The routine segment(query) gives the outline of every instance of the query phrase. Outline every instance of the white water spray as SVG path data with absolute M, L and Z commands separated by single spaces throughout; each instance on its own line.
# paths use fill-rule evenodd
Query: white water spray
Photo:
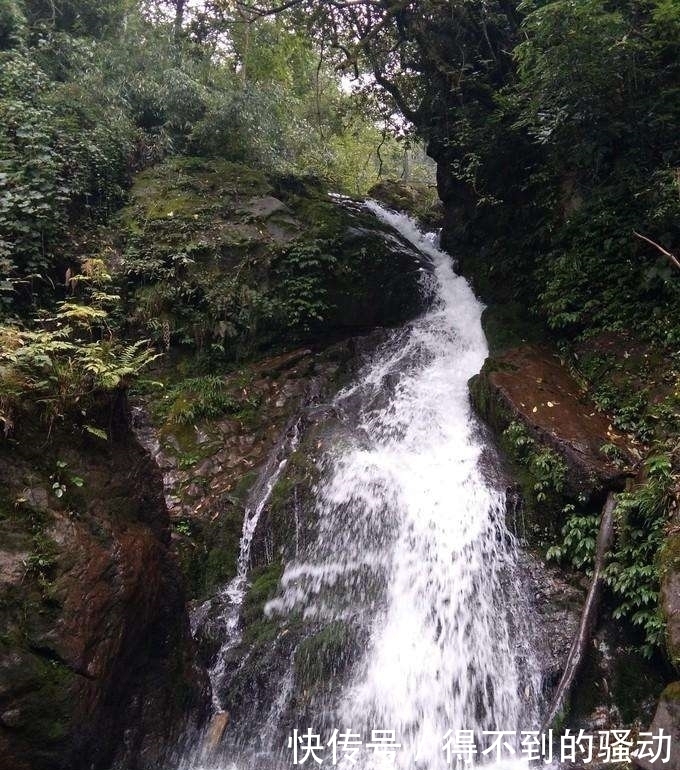
M 450 259 L 406 217 L 369 202 L 368 207 L 433 261 L 434 303 L 428 312 L 382 350 L 356 383 L 339 395 L 338 402 L 360 403 L 356 444 L 338 452 L 328 481 L 318 490 L 321 540 L 306 562 L 290 564 L 283 577 L 284 594 L 270 605 L 270 611 L 299 610 L 331 619 L 356 611 L 358 602 L 374 614 L 368 649 L 340 700 L 338 725 L 369 734 L 375 728 L 394 730 L 405 748 L 398 754 L 397 767 L 446 768 L 442 740 L 447 731 L 526 730 L 535 727 L 539 678 L 526 649 L 528 623 L 522 622 L 521 588 L 515 584 L 514 549 L 504 522 L 505 496 L 484 477 L 480 463 L 483 448 L 470 407 L 467 382 L 481 367 L 488 353 L 481 325 L 482 308 L 465 279 L 455 274 Z M 371 585 L 382 583 L 386 590 L 371 600 Z M 373 768 L 372 759 L 365 757 L 361 768 Z
M 335 405 L 350 427 L 326 462 L 329 470 L 317 490 L 318 535 L 315 544 L 286 567 L 279 596 L 267 605 L 270 615 L 300 611 L 305 618 L 322 623 L 338 620 L 365 628 L 367 644 L 333 703 L 336 728 L 369 736 L 373 729 L 393 730 L 402 747 L 393 766 L 405 770 L 443 770 L 449 766 L 442 744 L 447 731 L 472 730 L 478 738 L 483 731 L 537 729 L 540 676 L 530 653 L 529 627 L 518 581 L 513 540 L 505 527 L 504 493 L 485 477 L 482 466 L 484 444 L 469 405 L 467 380 L 479 371 L 488 353 L 480 319 L 483 308 L 464 279 L 454 273 L 451 259 L 405 217 L 368 202 L 367 207 L 432 262 L 431 289 L 434 300 L 428 312 L 386 342 L 353 385 L 338 394 Z M 339 766 L 373 770 L 383 766 L 374 753 L 360 753 L 357 763 Z

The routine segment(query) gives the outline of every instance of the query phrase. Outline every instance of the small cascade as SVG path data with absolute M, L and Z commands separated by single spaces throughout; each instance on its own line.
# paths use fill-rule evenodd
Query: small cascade
M 260 517 L 268 502 L 272 492 L 299 442 L 301 416 L 296 416 L 286 427 L 281 438 L 270 455 L 249 495 L 245 510 L 236 574 L 217 595 L 204 602 L 193 612 L 191 622 L 193 635 L 209 616 L 216 616 L 220 619 L 212 633 L 219 632 L 222 643 L 215 661 L 208 672 L 212 689 L 213 717 L 207 729 L 196 741 L 196 745 L 190 747 L 183 763 L 184 767 L 200 767 L 213 756 L 224 732 L 228 726 L 229 716 L 224 709 L 219 696 L 220 686 L 224 678 L 229 652 L 241 641 L 241 630 L 239 626 L 240 611 L 248 586 L 251 547 Z

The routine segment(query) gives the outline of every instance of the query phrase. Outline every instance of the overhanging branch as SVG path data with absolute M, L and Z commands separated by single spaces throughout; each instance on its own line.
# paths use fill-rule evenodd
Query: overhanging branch
M 633 234 L 638 238 L 648 243 L 653 246 L 665 256 L 674 267 L 680 270 L 680 260 L 672 253 L 651 239 L 633 230 Z

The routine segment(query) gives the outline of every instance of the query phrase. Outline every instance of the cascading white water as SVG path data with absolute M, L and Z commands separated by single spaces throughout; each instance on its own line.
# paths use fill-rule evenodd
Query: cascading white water
M 272 616 L 299 612 L 312 622 L 340 621 L 363 628 L 368 641 L 332 702 L 332 719 L 339 730 L 358 732 L 369 738 L 372 729 L 393 730 L 402 747 L 393 766 L 421 770 L 442 770 L 449 766 L 441 744 L 447 731 L 524 730 L 537 728 L 540 675 L 530 653 L 529 624 L 518 584 L 514 545 L 504 523 L 504 493 L 485 477 L 481 459 L 485 448 L 470 407 L 466 381 L 480 369 L 488 351 L 481 325 L 482 306 L 465 280 L 454 272 L 450 259 L 406 217 L 368 202 L 367 207 L 432 262 L 429 288 L 434 300 L 425 314 L 385 342 L 353 385 L 338 394 L 334 406 L 345 419 L 346 430 L 325 462 L 326 472 L 316 491 L 318 534 L 314 544 L 286 567 L 279 594 L 266 608 Z M 384 766 L 368 751 L 356 763 L 339 766 L 370 770 Z
M 248 572 L 250 564 L 250 552 L 253 539 L 261 514 L 268 502 L 272 492 L 288 461 L 288 454 L 297 448 L 299 428 L 297 422 L 285 430 L 282 438 L 260 476 L 250 496 L 250 505 L 246 506 L 235 576 L 224 588 L 216 598 L 222 609 L 222 625 L 225 639 L 209 673 L 213 692 L 213 707 L 219 712 L 222 708 L 216 687 L 224 675 L 227 653 L 240 641 L 239 616 L 248 584 Z M 214 599 L 204 603 L 194 615 L 193 626 L 210 611 L 215 601 Z

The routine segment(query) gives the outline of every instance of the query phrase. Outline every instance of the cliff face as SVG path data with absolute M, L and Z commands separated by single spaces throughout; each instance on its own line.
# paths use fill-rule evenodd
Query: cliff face
M 200 719 L 206 702 L 206 677 L 194 662 L 181 577 L 169 549 L 170 535 L 159 470 L 126 427 L 126 406 L 122 397 L 102 404 L 98 416 L 111 433 L 108 442 L 83 431 L 77 420 L 52 427 L 24 422 L 21 432 L 0 446 L 1 519 L 2 538 L 0 592 L 3 635 L 0 639 L 0 752 L 9 767 L 39 769 L 106 767 L 117 758 L 129 769 L 161 757 L 164 745 L 181 731 L 185 719 Z
M 187 158 L 172 160 L 138 176 L 112 242 L 113 267 L 125 287 L 129 324 L 169 348 L 153 377 L 164 387 L 138 395 L 140 434 L 163 471 L 176 551 L 193 601 L 206 599 L 234 576 L 246 502 L 260 470 L 287 425 L 307 405 L 337 387 L 354 361 L 354 339 L 370 329 L 398 324 L 414 316 L 424 305 L 420 282 L 424 268 L 417 253 L 357 202 L 330 194 L 317 180 L 267 176 L 264 172 L 234 163 Z

